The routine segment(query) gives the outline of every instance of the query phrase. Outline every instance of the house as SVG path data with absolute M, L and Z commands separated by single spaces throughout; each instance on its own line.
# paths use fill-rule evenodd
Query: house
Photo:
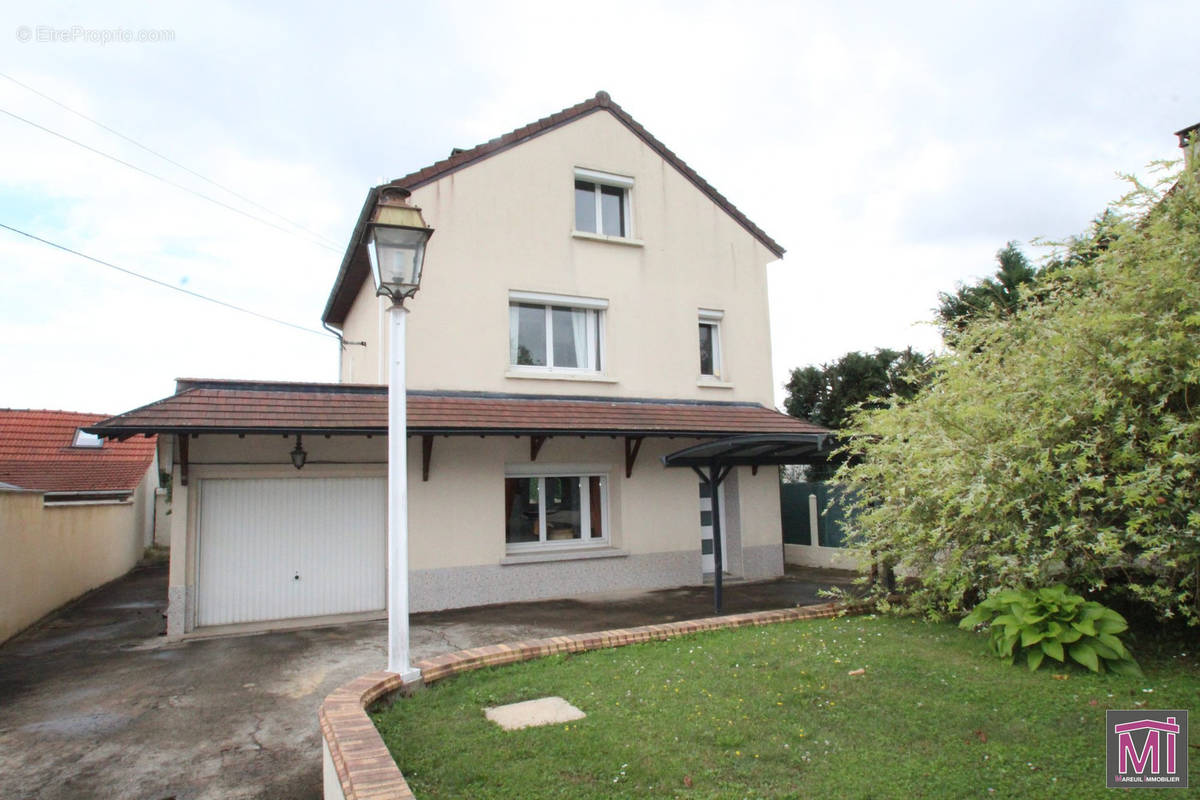
M 104 419 L 106 415 L 55 411 L 0 409 L 0 642 L 6 639 L 70 600 L 129 571 L 155 537 L 155 495 L 158 484 L 155 438 L 140 437 L 123 442 L 106 441 L 82 429 Z
M 106 438 L 158 433 L 174 481 L 168 635 L 331 622 L 377 616 L 384 612 L 388 349 L 385 300 L 376 296 L 364 241 L 368 224 L 399 202 L 418 206 L 433 229 L 420 292 L 409 304 L 407 349 L 410 603 L 413 611 L 570 596 L 575 593 L 697 585 L 714 569 L 711 498 L 692 470 L 664 468 L 663 458 L 696 445 L 710 446 L 699 462 L 682 455 L 672 465 L 708 464 L 720 456 L 730 471 L 719 486 L 724 572 L 734 577 L 769 578 L 783 572 L 778 479 L 776 437 L 789 435 L 811 450 L 828 431 L 773 410 L 766 268 L 784 249 L 602 92 L 589 100 L 369 191 L 329 295 L 322 321 L 342 336 L 339 384 L 317 384 L 181 379 L 174 395 L 92 427 Z M 744 436 L 736 460 L 720 442 Z

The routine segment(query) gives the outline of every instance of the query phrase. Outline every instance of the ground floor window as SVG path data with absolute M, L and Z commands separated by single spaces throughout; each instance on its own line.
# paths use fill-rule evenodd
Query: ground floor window
M 516 475 L 509 473 L 505 478 L 505 518 L 506 544 L 509 551 L 516 551 L 549 547 L 605 544 L 608 540 L 607 509 L 607 480 L 604 474 L 562 474 Z

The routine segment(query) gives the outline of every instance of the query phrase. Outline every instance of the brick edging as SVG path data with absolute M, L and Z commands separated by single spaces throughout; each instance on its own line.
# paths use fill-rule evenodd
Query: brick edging
M 874 610 L 874 604 L 867 602 L 827 604 L 739 614 L 486 646 L 441 655 L 413 664 L 421 671 L 423 684 L 427 685 L 454 675 L 486 667 L 504 665 L 560 653 L 573 653 L 665 639 L 699 632 L 865 613 Z M 397 800 L 416 800 L 414 795 L 365 710 L 377 700 L 398 691 L 408 693 L 411 689 L 395 673 L 380 671 L 364 675 L 334 691 L 323 702 L 318 712 L 321 731 L 346 800 L 393 798 Z

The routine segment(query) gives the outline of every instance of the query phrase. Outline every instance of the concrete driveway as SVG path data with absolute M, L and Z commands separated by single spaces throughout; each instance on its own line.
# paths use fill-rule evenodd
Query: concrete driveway
M 50 621 L 0 646 L 0 798 L 122 798 L 192 800 L 224 798 L 320 798 L 321 764 L 316 712 L 322 699 L 337 686 L 385 665 L 386 627 L 384 622 L 167 644 L 161 636 L 166 590 L 166 565 L 143 567 L 91 594 Z M 698 587 L 621 595 L 593 595 L 570 600 L 505 605 L 414 615 L 412 622 L 413 660 L 449 651 L 499 642 L 711 616 L 711 590 Z M 844 574 L 801 570 L 781 580 L 728 585 L 725 610 L 730 613 L 821 602 L 817 589 L 847 580 Z

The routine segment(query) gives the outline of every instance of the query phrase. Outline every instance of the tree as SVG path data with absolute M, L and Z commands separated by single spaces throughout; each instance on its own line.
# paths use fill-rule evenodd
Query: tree
M 996 255 L 999 268 L 994 275 L 969 286 L 960 283 L 954 293 L 939 293 L 939 303 L 936 314 L 943 336 L 947 343 L 952 343 L 958 333 L 974 318 L 988 314 L 1011 314 L 1019 307 L 1025 290 L 1038 279 L 1039 269 L 1031 265 L 1015 241 L 1009 241 Z
M 903 351 L 877 349 L 872 355 L 856 351 L 845 354 L 836 361 L 820 365 L 793 369 L 786 387 L 788 395 L 784 402 L 787 413 L 835 430 L 845 425 L 851 411 L 859 406 L 880 407 L 892 396 L 911 398 L 926 381 L 926 368 L 929 357 L 910 348 Z M 820 481 L 831 476 L 839 462 L 835 459 L 829 464 L 812 466 L 806 472 L 807 477 Z
M 939 303 L 935 315 L 944 341 L 951 346 L 956 345 L 958 333 L 977 317 L 991 315 L 1008 316 L 1025 303 L 1037 301 L 1045 297 L 1064 270 L 1089 263 L 1108 249 L 1119 236 L 1124 219 L 1113 209 L 1108 209 L 1092 220 L 1086 233 L 1063 242 L 1044 242 L 1058 248 L 1058 252 L 1048 258 L 1040 267 L 1032 265 L 1014 240 L 995 253 L 999 268 L 994 275 L 969 286 L 960 283 L 953 293 L 938 293 Z
M 877 349 L 872 355 L 856 351 L 845 354 L 836 361 L 820 365 L 793 369 L 787 385 L 788 396 L 785 400 L 785 409 L 790 415 L 807 419 L 819 425 L 834 429 L 840 428 L 846 421 L 850 411 L 862 404 L 878 408 L 887 397 L 912 397 L 925 381 L 924 370 L 930 358 L 910 347 L 903 351 Z
M 1023 302 L 1007 313 L 975 316 L 960 329 L 956 348 L 939 359 L 930 387 L 909 399 L 894 397 L 885 407 L 862 409 L 846 426 L 849 460 L 837 474 L 859 500 L 849 524 L 851 541 L 920 580 L 905 601 L 911 608 L 935 615 L 958 611 L 997 587 L 1032 588 L 1063 582 L 1082 594 L 1106 591 L 1131 597 L 1163 617 L 1179 616 L 1200 624 L 1200 364 L 1200 192 L 1194 175 L 1187 173 L 1166 194 L 1136 183 L 1131 199 L 1150 212 L 1134 213 L 1120 205 L 1104 218 L 1109 233 L 1101 244 L 1092 234 L 1075 241 L 1088 243 L 1067 256 L 1036 302 Z

